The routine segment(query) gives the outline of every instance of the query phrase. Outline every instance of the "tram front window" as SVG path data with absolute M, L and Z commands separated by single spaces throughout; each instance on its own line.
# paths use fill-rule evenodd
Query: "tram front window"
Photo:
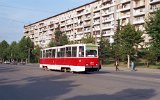
M 97 57 L 97 51 L 95 50 L 86 50 L 86 57 Z

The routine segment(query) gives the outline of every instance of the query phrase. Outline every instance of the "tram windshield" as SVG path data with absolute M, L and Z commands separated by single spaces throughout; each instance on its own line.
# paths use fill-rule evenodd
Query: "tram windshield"
M 97 50 L 86 50 L 86 57 L 97 57 Z
M 97 57 L 98 55 L 98 47 L 96 46 L 86 46 L 86 57 Z

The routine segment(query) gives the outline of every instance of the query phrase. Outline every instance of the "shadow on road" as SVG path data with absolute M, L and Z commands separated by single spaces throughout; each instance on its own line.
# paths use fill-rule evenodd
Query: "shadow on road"
M 12 66 L 1 64 L 0 67 L 0 73 L 12 72 L 20 70 L 14 66 Z
M 31 77 L 23 79 L 19 82 L 19 81 L 15 83 L 14 81 L 11 85 L 6 85 L 6 83 L 4 84 L 0 84 L 0 94 L 1 100 L 53 100 L 59 97 L 59 96 L 64 94 L 72 90 L 73 87 L 77 87 L 78 85 L 73 84 L 74 82 L 75 81 L 65 80 L 66 79 L 64 78 L 69 76 L 59 75 L 58 76 L 54 76 L 38 77 Z
M 96 95 L 82 96 L 77 96 L 72 98 L 66 99 L 64 100 L 148 100 L 154 96 L 156 95 L 155 90 L 153 89 L 126 89 L 124 90 L 111 95 L 103 94 Z

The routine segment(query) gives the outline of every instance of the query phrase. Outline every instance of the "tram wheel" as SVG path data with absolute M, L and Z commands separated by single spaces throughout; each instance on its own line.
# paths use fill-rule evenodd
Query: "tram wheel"
M 67 70 L 68 69 L 64 68 L 64 72 L 67 72 Z
M 49 71 L 48 67 L 47 66 L 43 66 L 43 69 L 47 71 Z

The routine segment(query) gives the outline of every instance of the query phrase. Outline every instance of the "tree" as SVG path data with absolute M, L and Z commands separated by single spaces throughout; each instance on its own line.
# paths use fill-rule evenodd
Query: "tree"
M 26 59 L 26 63 L 27 62 L 27 58 L 29 63 L 30 62 L 30 58 L 31 52 L 32 51 L 34 47 L 33 43 L 29 37 L 24 37 L 20 40 L 19 45 L 20 55 L 21 61 L 25 59 Z
M 156 54 L 154 54 L 157 59 L 158 59 L 158 58 L 160 55 L 160 9 L 156 11 L 155 14 L 156 15 L 151 16 L 150 15 L 148 20 L 146 20 L 145 28 L 146 30 L 147 35 L 148 33 L 149 35 L 152 39 L 150 42 L 150 46 L 149 49 L 153 51 L 150 52 L 154 53 Z
M 68 44 L 69 43 L 67 35 L 63 34 L 62 35 L 60 38 L 60 44 L 63 45 Z
M 95 44 L 95 37 L 94 39 L 93 35 L 90 34 L 88 35 L 87 36 L 82 38 L 82 43 L 91 43 Z
M 55 33 L 55 45 L 57 46 L 61 45 L 60 41 L 61 35 L 62 37 L 62 32 L 60 30 L 56 30 Z
M 56 45 L 54 41 L 52 40 L 51 40 L 48 45 L 48 47 L 55 47 Z
M 55 33 L 55 41 L 54 39 L 55 46 L 57 46 L 64 45 L 69 43 L 67 36 L 61 32 L 59 27 L 58 27 L 55 32 L 54 35 Z
M 40 54 L 40 49 L 42 49 L 38 46 L 34 46 L 36 47 L 32 50 L 32 54 L 34 55 L 34 62 L 39 62 Z
M 99 51 L 98 49 L 99 53 L 99 58 L 101 62 L 101 64 L 104 64 L 107 58 L 109 61 L 110 56 L 111 58 L 112 53 L 111 50 L 112 52 L 111 47 L 111 46 L 108 40 L 103 38 L 102 35 L 99 43 Z
M 10 47 L 10 58 L 13 60 L 18 60 L 19 56 L 19 50 L 18 45 L 16 41 L 13 41 L 10 46 L 9 49 Z
M 7 41 L 3 40 L 0 44 L 0 57 L 4 63 L 4 60 L 7 60 L 8 58 L 9 48 L 8 50 L 9 46 L 9 43 L 8 45 Z
M 156 56 L 152 49 L 153 48 L 145 48 L 140 51 L 141 56 L 145 61 L 146 67 L 149 67 L 150 64 L 154 64 L 152 63 L 156 60 L 155 57 Z
M 140 30 L 136 30 L 134 26 L 130 24 L 128 24 L 122 28 L 119 33 L 120 43 L 120 49 L 123 55 L 127 55 L 128 61 L 128 69 L 130 66 L 130 58 L 133 58 L 136 53 L 137 48 L 139 44 L 139 43 L 143 42 L 142 34 L 143 34 Z
M 121 26 L 120 25 L 120 21 L 118 18 L 117 22 L 118 22 L 117 26 L 118 25 L 116 28 L 116 31 L 114 37 L 113 35 L 114 43 L 112 45 L 112 51 L 115 61 L 119 60 L 121 56 L 121 54 L 122 54 L 120 49 L 121 49 L 120 39 L 121 41 L 120 36 L 120 32 Z

